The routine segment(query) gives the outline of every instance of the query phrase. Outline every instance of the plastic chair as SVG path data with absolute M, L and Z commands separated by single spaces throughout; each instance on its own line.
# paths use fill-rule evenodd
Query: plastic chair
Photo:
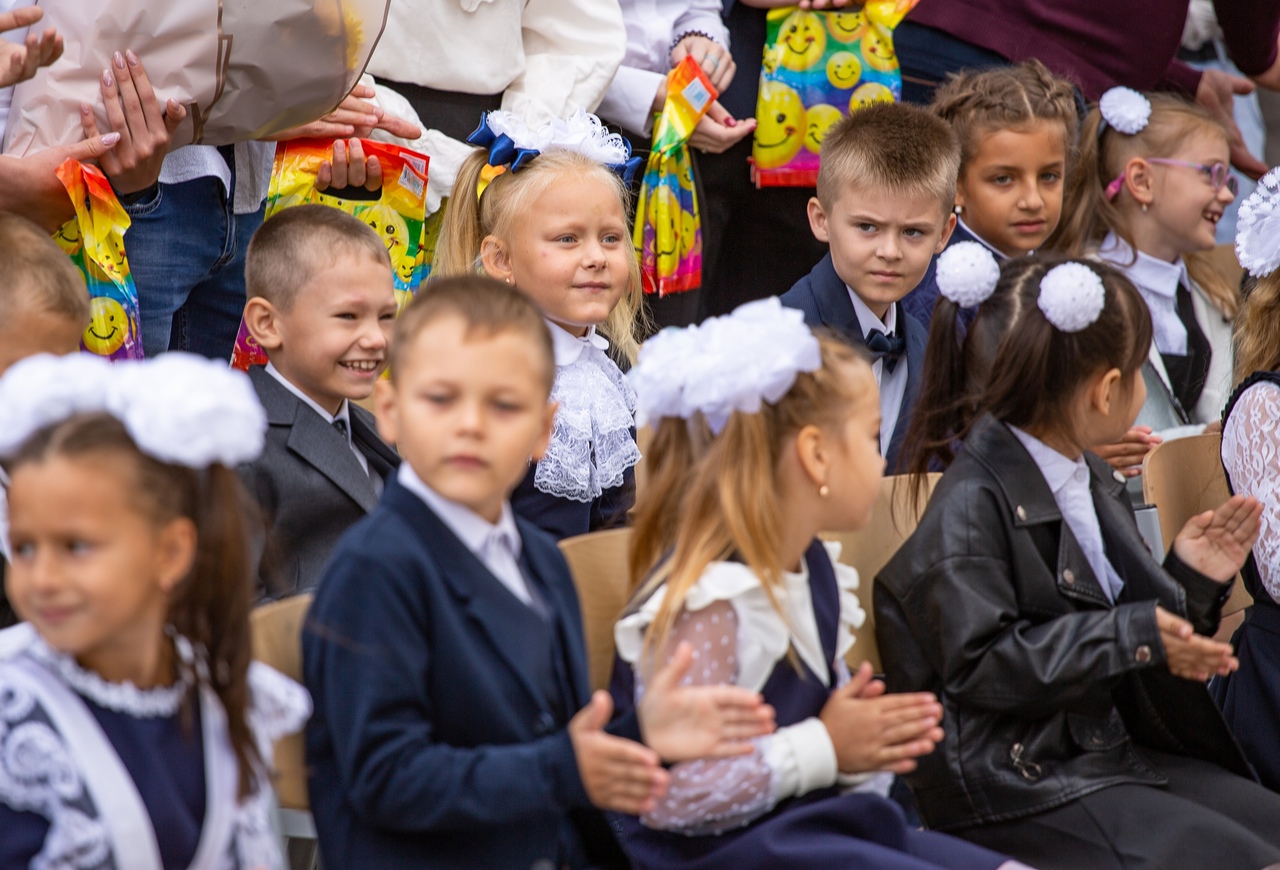
M 856 640 L 847 660 L 851 668 L 855 668 L 864 660 L 869 661 L 876 673 L 883 672 L 876 637 L 872 592 L 874 579 L 918 525 L 919 514 L 911 510 L 911 492 L 907 476 L 885 476 L 870 521 L 866 527 L 856 532 L 824 533 L 820 536 L 825 540 L 839 542 L 842 546 L 840 561 L 857 569 L 860 576 L 858 598 L 868 618 L 855 635 Z M 926 502 L 942 475 L 930 474 L 926 477 L 924 497 Z
M 250 615 L 253 657 L 297 681 L 302 681 L 301 633 L 312 599 L 311 594 L 300 594 L 255 608 Z M 273 756 L 273 782 L 279 807 L 280 833 L 287 839 L 316 840 L 316 831 L 309 807 L 304 735 L 298 733 L 286 736 L 275 744 Z
M 578 594 L 583 620 L 592 689 L 607 689 L 612 674 L 614 657 L 614 625 L 623 612 L 629 598 L 627 562 L 632 530 L 623 528 L 592 533 L 562 540 L 559 546 L 569 566 Z
M 1143 462 L 1143 496 L 1145 501 L 1156 506 L 1161 533 L 1167 552 L 1179 531 L 1191 517 L 1219 506 L 1231 496 L 1221 459 L 1221 433 L 1207 433 L 1164 442 L 1148 453 Z M 1243 612 L 1253 600 L 1238 577 L 1232 593 L 1222 610 L 1222 623 L 1216 636 L 1220 639 L 1228 639 L 1243 619 Z

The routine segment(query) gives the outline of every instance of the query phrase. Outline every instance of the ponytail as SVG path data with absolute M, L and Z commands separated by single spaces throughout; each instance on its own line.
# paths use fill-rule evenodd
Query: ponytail
M 484 150 L 475 150 L 464 160 L 458 172 L 444 215 L 432 273 L 440 277 L 470 274 L 477 272 L 477 261 L 485 232 L 481 221 L 480 198 L 476 195 L 482 168 L 488 164 Z
M 679 523 L 679 505 L 695 463 L 705 454 L 712 436 L 700 414 L 693 419 L 663 418 L 658 422 L 645 456 L 647 483 L 635 508 L 629 557 L 630 588 L 633 592 L 641 586 L 645 578 L 674 545 Z

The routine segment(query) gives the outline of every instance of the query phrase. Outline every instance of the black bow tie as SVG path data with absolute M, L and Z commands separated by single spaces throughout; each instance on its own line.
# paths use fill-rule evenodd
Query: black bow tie
M 879 329 L 872 329 L 867 333 L 866 340 L 867 349 L 871 352 L 872 362 L 883 360 L 883 368 L 886 373 L 892 373 L 899 359 L 906 350 L 906 341 L 902 336 L 894 335 L 887 335 Z
M 333 427 L 342 435 L 344 439 L 348 439 L 348 426 L 346 420 L 340 417 L 334 419 L 332 423 Z

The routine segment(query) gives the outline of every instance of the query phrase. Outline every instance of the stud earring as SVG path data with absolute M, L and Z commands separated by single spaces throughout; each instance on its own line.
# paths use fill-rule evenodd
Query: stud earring
M 830 487 L 825 483 L 819 487 L 818 493 L 820 497 L 824 498 L 828 497 L 830 493 Z
M 1148 207 L 1149 207 L 1147 203 L 1142 203 L 1141 206 L 1141 210 L 1144 214 L 1148 212 Z
M 963 210 L 962 206 L 958 205 L 955 205 L 953 211 L 958 216 L 962 214 Z
M 509 277 L 505 278 L 505 283 L 509 285 L 512 283 L 511 279 L 512 278 Z M 1145 206 L 1144 209 L 1145 211 Z

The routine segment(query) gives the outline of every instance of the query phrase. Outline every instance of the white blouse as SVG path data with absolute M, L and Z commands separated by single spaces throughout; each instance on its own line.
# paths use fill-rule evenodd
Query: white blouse
M 1273 599 L 1280 600 L 1280 439 L 1276 434 L 1280 427 L 1280 386 L 1266 381 L 1254 384 L 1241 394 L 1223 428 L 1221 452 L 1223 464 L 1233 489 L 1237 494 L 1254 496 L 1263 504 L 1258 538 L 1252 550 L 1261 582 Z

